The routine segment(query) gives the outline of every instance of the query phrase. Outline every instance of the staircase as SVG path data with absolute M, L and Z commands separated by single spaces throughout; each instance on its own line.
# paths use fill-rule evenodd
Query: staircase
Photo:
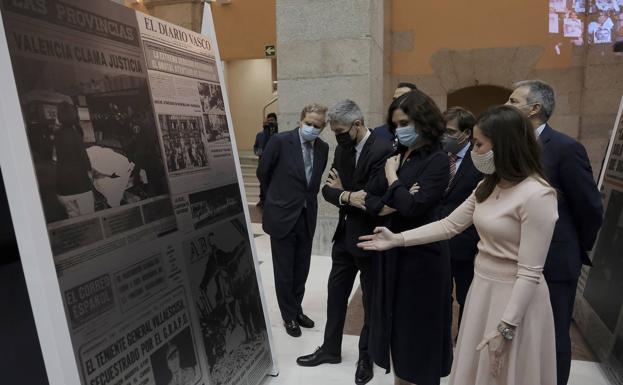
M 251 151 L 239 150 L 239 158 L 241 167 L 241 171 L 245 188 L 247 201 L 249 205 L 254 205 L 259 201 L 260 189 L 259 181 L 256 176 L 256 170 L 258 162 L 257 156 Z

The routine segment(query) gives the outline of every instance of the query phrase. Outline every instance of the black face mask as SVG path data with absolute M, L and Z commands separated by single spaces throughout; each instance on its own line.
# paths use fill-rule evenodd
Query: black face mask
M 353 140 L 350 136 L 350 128 L 349 130 L 345 132 L 340 134 L 336 134 L 336 140 L 339 146 L 340 146 L 347 149 L 351 149 L 355 147 L 355 140 Z

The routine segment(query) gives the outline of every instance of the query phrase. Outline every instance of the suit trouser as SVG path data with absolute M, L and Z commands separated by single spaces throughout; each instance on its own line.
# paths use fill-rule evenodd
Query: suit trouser
M 552 282 L 547 282 L 549 290 L 555 326 L 556 348 L 557 370 L 558 385 L 566 385 L 569 377 L 571 362 L 571 346 L 570 329 L 574 303 L 576 294 L 577 280 L 572 281 Z
M 364 321 L 359 340 L 359 358 L 367 357 L 369 330 L 369 320 L 371 285 L 371 257 L 356 257 L 349 253 L 338 241 L 332 247 L 332 266 L 328 282 L 327 319 L 324 337 L 323 350 L 341 356 L 341 349 L 343 333 L 349 297 L 358 271 L 360 272 L 360 280 L 362 291 L 364 315 Z
M 271 236 L 271 245 L 276 293 L 279 306 L 283 320 L 286 321 L 296 320 L 297 316 L 303 313 L 301 304 L 303 300 L 305 289 L 305 284 L 309 273 L 313 235 L 310 236 L 308 229 L 306 209 L 303 209 L 293 229 L 285 237 L 277 239 Z
M 474 259 L 470 260 L 451 260 L 451 267 L 452 283 L 455 288 L 455 294 L 456 300 L 459 305 L 459 313 L 458 325 L 459 329 L 462 318 L 462 315 L 465 302 L 474 274 Z

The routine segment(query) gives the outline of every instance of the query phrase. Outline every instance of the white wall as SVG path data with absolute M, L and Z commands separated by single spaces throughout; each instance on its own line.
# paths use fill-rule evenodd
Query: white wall
M 251 60 L 238 60 L 225 62 L 225 77 L 237 146 L 239 150 L 251 150 L 257 133 L 262 129 L 263 118 L 262 113 L 264 106 L 273 99 L 271 71 L 271 59 L 253 59 Z M 278 101 L 267 108 L 267 112 L 278 112 Z

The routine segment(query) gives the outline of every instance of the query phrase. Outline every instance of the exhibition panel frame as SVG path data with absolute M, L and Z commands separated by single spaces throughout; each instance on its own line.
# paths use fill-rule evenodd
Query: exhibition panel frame
M 205 6 L 202 35 L 109 1 L 48 0 L 34 1 L 0 0 L 0 67 L 3 89 L 0 95 L 0 160 L 30 300 L 50 385 L 167 384 L 175 377 L 177 383 L 215 385 L 257 384 L 278 372 L 244 187 L 210 8 Z

